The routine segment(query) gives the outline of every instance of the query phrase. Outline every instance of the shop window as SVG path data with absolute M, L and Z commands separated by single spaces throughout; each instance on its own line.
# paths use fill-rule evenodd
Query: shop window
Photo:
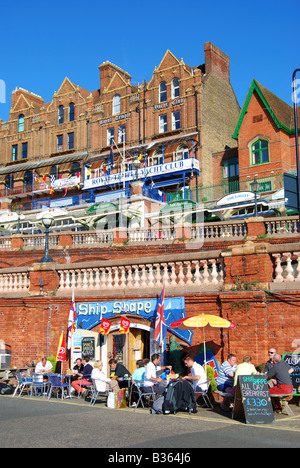
M 269 161 L 269 150 L 268 143 L 266 140 L 262 140 L 260 139 L 253 143 L 251 147 L 252 165 L 256 165 L 266 163 L 270 162 Z
M 74 121 L 75 117 L 75 105 L 72 101 L 69 105 L 68 114 L 68 118 L 69 122 Z
M 61 104 L 61 106 L 59 106 L 58 111 L 58 124 L 60 124 L 64 123 L 64 108 Z
M 167 93 L 166 82 L 164 81 L 160 83 L 159 88 L 159 102 L 161 103 L 167 101 Z
M 180 118 L 180 111 L 176 111 L 172 113 L 172 130 L 175 130 L 180 129 L 181 125 Z
M 177 77 L 172 80 L 172 99 L 176 98 L 180 96 L 179 79 Z
M 22 114 L 21 114 L 18 119 L 18 132 L 22 132 L 24 131 L 25 119 L 24 115 Z
M 120 113 L 121 111 L 121 99 L 120 95 L 115 95 L 113 98 L 113 107 L 112 111 L 113 115 L 116 115 Z
M 167 115 L 165 114 L 159 116 L 159 133 L 162 133 L 167 132 Z

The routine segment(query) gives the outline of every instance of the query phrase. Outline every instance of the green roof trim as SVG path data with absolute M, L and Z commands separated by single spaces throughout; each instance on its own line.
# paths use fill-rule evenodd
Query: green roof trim
M 259 83 L 254 79 L 253 79 L 240 114 L 235 130 L 232 136 L 232 138 L 237 140 L 242 123 L 245 115 L 248 111 L 248 107 L 254 91 L 256 91 L 259 97 L 263 103 L 270 115 L 278 129 L 282 129 L 289 134 L 294 134 L 296 129 L 292 129 L 280 122 L 271 107 L 259 85 Z

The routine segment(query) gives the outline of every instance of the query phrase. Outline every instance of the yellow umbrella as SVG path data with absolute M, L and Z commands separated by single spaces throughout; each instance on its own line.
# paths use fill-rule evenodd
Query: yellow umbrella
M 188 329 L 188 330 L 196 328 L 203 328 L 204 342 L 204 365 L 206 365 L 206 355 L 205 332 L 205 326 L 209 325 L 214 328 L 230 328 L 234 329 L 236 326 L 229 321 L 220 317 L 214 315 L 206 314 L 196 315 L 198 316 L 187 317 L 179 320 L 170 324 L 170 328 L 178 328 L 184 330 Z

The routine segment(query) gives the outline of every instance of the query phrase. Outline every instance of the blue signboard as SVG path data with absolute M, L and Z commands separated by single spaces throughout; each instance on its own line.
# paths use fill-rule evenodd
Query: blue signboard
M 117 300 L 113 301 L 76 303 L 77 321 L 77 329 L 83 329 L 90 330 L 102 322 L 102 318 L 109 320 L 115 317 L 123 315 L 130 315 L 145 318 L 153 322 L 155 321 L 159 299 L 142 299 L 138 300 Z M 169 325 L 173 322 L 186 317 L 185 312 L 185 297 L 165 297 L 164 304 L 164 316 L 168 330 L 189 344 L 191 343 L 193 332 L 189 330 L 170 329 Z

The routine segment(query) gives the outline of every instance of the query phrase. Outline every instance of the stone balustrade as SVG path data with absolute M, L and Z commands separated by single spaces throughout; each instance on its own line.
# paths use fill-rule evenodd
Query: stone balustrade
M 88 291 L 107 292 L 111 291 L 115 294 L 122 294 L 124 290 L 149 290 L 161 288 L 164 283 L 166 287 L 173 289 L 184 288 L 191 288 L 195 290 L 205 290 L 210 288 L 216 290 L 222 287 L 224 280 L 223 262 L 217 258 L 198 259 L 166 261 L 156 260 L 153 258 L 146 258 L 119 264 L 97 266 L 93 264 L 89 267 L 71 266 L 57 271 L 60 277 L 58 293 L 68 292 L 73 290 L 80 291 Z
M 271 254 L 275 260 L 274 279 L 274 283 L 283 283 L 294 282 L 298 284 L 298 287 L 300 287 L 300 251 L 294 252 L 288 252 Z
M 29 291 L 30 283 L 30 277 L 28 271 L 17 271 L 19 269 L 15 269 L 16 271 L 12 272 L 8 272 L 2 273 L 3 269 L 0 274 L 0 294 L 11 293 L 11 294 L 16 293 L 26 293 Z

